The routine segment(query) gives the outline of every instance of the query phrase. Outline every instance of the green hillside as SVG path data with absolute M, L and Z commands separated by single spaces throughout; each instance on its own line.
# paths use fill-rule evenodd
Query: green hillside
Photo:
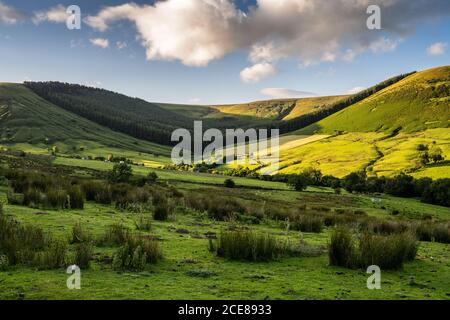
M 37 152 L 45 152 L 49 148 L 57 146 L 60 152 L 85 154 L 97 149 L 100 156 L 112 150 L 126 150 L 130 152 L 151 154 L 168 156 L 170 152 L 169 148 L 163 147 L 156 144 L 136 139 L 121 133 L 115 132 L 111 130 L 54 105 L 43 99 L 21 84 L 2 83 L 0 87 L 0 127 L 1 145 L 8 147 L 20 147 L 23 151 L 31 150 Z
M 314 112 L 316 112 L 342 100 L 349 97 L 347 94 L 342 96 L 329 96 L 321 97 L 303 98 L 297 100 L 294 107 L 291 111 L 287 116 L 282 119 L 285 120 L 290 120 Z
M 363 100 L 298 132 L 305 134 L 317 132 L 324 133 L 332 133 L 336 131 L 357 132 L 392 132 L 397 131 L 412 132 L 435 128 L 445 128 L 449 127 L 450 111 L 450 66 L 446 66 L 427 70 L 411 75 L 395 84 L 384 89 Z

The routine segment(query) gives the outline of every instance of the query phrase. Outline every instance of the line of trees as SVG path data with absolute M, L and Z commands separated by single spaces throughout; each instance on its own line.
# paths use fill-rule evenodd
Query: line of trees
M 422 178 L 416 179 L 413 177 L 403 173 L 393 177 L 367 177 L 365 172 L 352 173 L 341 179 L 329 175 L 323 176 L 320 170 L 312 169 L 308 169 L 301 173 L 294 175 L 277 175 L 271 178 L 271 180 L 285 182 L 297 191 L 305 190 L 308 185 L 316 186 L 329 187 L 335 189 L 338 194 L 341 187 L 349 192 L 354 193 L 383 193 L 395 196 L 409 198 L 420 198 L 422 202 L 450 207 L 450 179 L 441 179 L 433 180 L 430 178 Z
M 113 130 L 127 134 L 136 138 L 166 145 L 171 145 L 171 134 L 174 129 L 181 127 L 189 129 L 193 124 L 191 120 L 164 109 L 155 104 L 149 103 L 143 100 L 100 89 L 71 84 L 56 82 L 26 82 L 23 84 L 41 97 L 62 108 L 94 122 L 109 128 Z

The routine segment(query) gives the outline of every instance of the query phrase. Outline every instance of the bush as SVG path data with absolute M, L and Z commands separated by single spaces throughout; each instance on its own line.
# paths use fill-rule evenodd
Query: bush
M 45 197 L 44 206 L 47 208 L 58 210 L 59 209 L 64 209 L 68 208 L 68 195 L 66 191 L 58 189 L 51 189 L 46 193 Z
M 77 243 L 82 243 L 91 241 L 92 236 L 87 232 L 84 230 L 80 222 L 77 222 L 72 228 L 72 237 L 71 242 L 72 244 Z
M 450 224 L 440 223 L 425 222 L 421 222 L 414 225 L 415 232 L 417 236 L 420 241 L 429 241 L 434 242 L 434 241 L 442 243 L 450 243 Z
M 337 228 L 332 232 L 330 244 L 328 248 L 329 258 L 329 264 L 333 266 L 353 267 L 355 258 L 355 242 L 353 237 L 349 229 L 343 228 Z
M 132 170 L 131 166 L 126 163 L 118 163 L 113 166 L 112 172 L 111 170 L 108 174 L 108 179 L 110 182 L 117 183 L 124 183 L 129 182 L 129 181 L 132 176 Z
M 280 256 L 285 253 L 285 249 L 282 245 L 278 243 L 274 237 L 268 234 L 258 234 L 254 232 L 245 230 L 237 230 L 233 231 L 224 231 L 220 234 L 217 252 L 219 256 L 222 256 L 228 259 L 235 260 L 264 261 L 272 260 Z
M 7 256 L 5 255 L 0 255 L 0 271 L 6 271 L 8 269 L 9 265 L 9 260 Z
M 217 198 L 209 202 L 208 210 L 208 214 L 211 219 L 225 221 L 233 219 L 235 216 L 235 214 L 242 214 L 246 213 L 246 208 L 238 201 L 233 199 L 225 198 Z
M 14 265 L 22 263 L 30 263 L 32 262 L 37 251 L 46 249 L 48 238 L 44 233 L 42 229 L 31 225 L 23 225 L 14 220 L 0 214 L 0 254 L 5 255 L 7 258 L 10 265 Z
M 152 226 L 152 221 L 150 217 L 144 215 L 140 215 L 135 221 L 135 225 L 137 230 L 150 231 Z
M 119 248 L 115 254 L 113 260 L 113 268 L 116 270 L 131 270 L 140 271 L 145 268 L 146 263 L 155 263 L 162 258 L 162 251 L 158 241 L 154 240 L 150 240 L 135 236 L 130 236 L 121 248 Z
M 73 209 L 84 209 L 84 198 L 83 193 L 80 187 L 81 186 L 73 186 L 68 189 L 67 194 L 68 192 L 68 208 Z
M 119 223 L 116 223 L 110 226 L 109 226 L 106 232 L 102 238 L 99 242 L 100 245 L 122 245 L 127 242 L 129 237 L 130 237 L 130 232 L 128 228 Z
M 365 268 L 371 265 L 376 265 L 383 269 L 398 269 L 402 267 L 404 262 L 414 260 L 417 252 L 417 243 L 415 235 L 408 233 L 397 234 L 388 236 L 376 235 L 366 232 L 361 237 L 359 244 L 359 250 L 358 263 L 361 267 Z
M 235 184 L 234 180 L 233 180 L 229 178 L 224 181 L 224 186 L 227 188 L 234 188 L 235 186 Z
M 66 258 L 67 244 L 66 242 L 60 239 L 52 239 L 49 246 L 46 250 L 37 253 L 34 261 L 34 265 L 40 269 L 54 269 L 64 267 L 66 262 Z
M 35 208 L 39 206 L 39 205 L 42 201 L 41 193 L 39 190 L 32 188 L 28 188 L 23 194 L 23 205 L 24 205 Z
M 171 213 L 173 213 L 173 207 L 171 207 L 169 203 L 165 203 L 167 204 L 159 204 L 155 207 L 153 216 L 154 220 L 162 221 L 166 221 Z
M 300 215 L 294 219 L 290 224 L 291 229 L 294 230 L 305 232 L 309 232 L 318 233 L 322 232 L 323 226 L 324 226 L 324 222 L 322 217 L 315 215 Z
M 84 242 L 76 245 L 75 252 L 74 264 L 78 266 L 79 268 L 84 269 L 88 269 L 93 256 L 93 247 L 91 243 L 89 242 Z
M 357 267 L 366 268 L 371 265 L 377 265 L 383 269 L 398 269 L 402 267 L 404 262 L 414 260 L 417 253 L 417 240 L 414 234 L 410 232 L 385 236 L 386 235 L 375 234 L 369 231 L 363 232 L 359 239 L 358 246 L 356 246 L 355 239 L 348 229 L 338 228 L 333 231 L 329 248 L 329 259 L 330 265 L 339 266 L 350 268 L 355 268 Z

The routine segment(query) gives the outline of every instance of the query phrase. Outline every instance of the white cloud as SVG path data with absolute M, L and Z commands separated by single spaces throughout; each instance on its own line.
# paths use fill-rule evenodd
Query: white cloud
M 293 57 L 299 60 L 299 65 L 308 66 L 325 61 L 331 62 L 339 60 L 351 62 L 359 55 L 367 51 L 381 53 L 395 50 L 401 40 L 413 32 L 420 21 L 450 15 L 450 0 L 411 1 L 407 0 L 256 0 L 256 4 L 246 13 L 237 8 L 233 0 L 168 0 L 156 2 L 152 5 L 140 5 L 131 3 L 103 8 L 97 15 L 86 17 L 85 22 L 97 31 L 106 31 L 115 21 L 128 20 L 135 24 L 139 38 L 146 51 L 148 60 L 178 60 L 189 66 L 203 66 L 232 52 L 239 50 L 249 51 L 249 59 L 254 65 L 273 63 L 280 59 Z M 380 5 L 383 14 L 382 19 L 383 37 L 366 27 L 367 11 L 368 4 Z M 244 75 L 254 69 L 255 66 L 243 70 Z
M 355 94 L 360 92 L 368 88 L 364 87 L 358 86 L 356 87 L 355 87 L 351 89 L 346 93 L 348 94 Z
M 102 48 L 106 48 L 109 47 L 109 40 L 104 38 L 94 38 L 96 39 L 92 39 L 88 40 L 94 45 Z
M 66 11 L 66 7 L 61 4 L 44 11 L 39 11 L 34 13 L 32 20 L 36 25 L 44 22 L 65 23 L 69 15 Z
M 248 83 L 253 83 L 258 82 L 267 77 L 275 74 L 276 73 L 276 69 L 269 63 L 259 63 L 245 69 L 241 71 L 240 76 L 242 81 Z
M 0 24 L 5 24 L 10 25 L 15 24 L 21 21 L 26 17 L 23 13 L 11 6 L 9 6 L 0 1 Z
M 435 56 L 442 55 L 444 54 L 448 45 L 447 43 L 440 42 L 432 44 L 430 47 L 427 48 L 427 54 L 431 56 Z
M 121 50 L 127 47 L 127 43 L 125 42 L 117 41 L 116 43 L 116 47 L 120 50 Z
M 380 52 L 387 52 L 395 50 L 397 46 L 399 41 L 394 41 L 391 39 L 387 39 L 389 38 L 382 37 L 370 43 L 369 47 L 371 51 L 375 53 Z
M 296 98 L 300 98 L 313 97 L 318 95 L 314 93 L 295 90 L 283 88 L 266 88 L 262 90 L 261 89 L 261 93 L 272 98 L 277 99 Z

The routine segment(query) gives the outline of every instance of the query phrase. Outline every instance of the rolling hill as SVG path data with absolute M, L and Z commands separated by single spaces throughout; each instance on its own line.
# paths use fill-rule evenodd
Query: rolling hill
M 328 117 L 300 131 L 301 134 L 322 133 L 333 133 L 337 131 L 352 132 L 412 132 L 435 128 L 447 128 L 450 124 L 450 66 L 446 66 L 427 70 L 411 75 L 400 81 L 347 108 Z
M 10 148 L 19 148 L 25 151 L 31 151 L 39 153 L 47 153 L 47 149 L 57 146 L 61 153 L 76 153 L 82 155 L 88 155 L 105 156 L 109 153 L 121 154 L 125 150 L 136 155 L 141 152 L 143 158 L 153 159 L 155 157 L 170 155 L 170 149 L 156 144 L 136 139 L 129 136 L 109 129 L 63 109 L 43 99 L 22 84 L 1 83 L 0 88 L 0 127 L 1 145 Z
M 157 167 L 170 162 L 170 148 L 160 144 L 170 144 L 170 135 L 173 129 L 182 127 L 190 129 L 194 120 L 203 120 L 205 128 L 279 128 L 283 135 L 281 141 L 281 173 L 298 173 L 309 167 L 319 168 L 323 173 L 342 177 L 354 171 L 365 171 L 370 175 L 392 175 L 403 171 L 419 177 L 450 177 L 449 160 L 436 164 L 419 165 L 417 145 L 435 146 L 441 149 L 446 160 L 450 159 L 449 121 L 450 117 L 450 67 L 446 66 L 391 78 L 355 95 L 262 101 L 236 105 L 205 106 L 152 103 L 105 90 L 54 82 L 48 83 L 0 84 L 0 134 L 2 147 L 47 154 L 54 145 L 64 157 L 104 156 L 110 153 L 118 154 L 149 166 Z

